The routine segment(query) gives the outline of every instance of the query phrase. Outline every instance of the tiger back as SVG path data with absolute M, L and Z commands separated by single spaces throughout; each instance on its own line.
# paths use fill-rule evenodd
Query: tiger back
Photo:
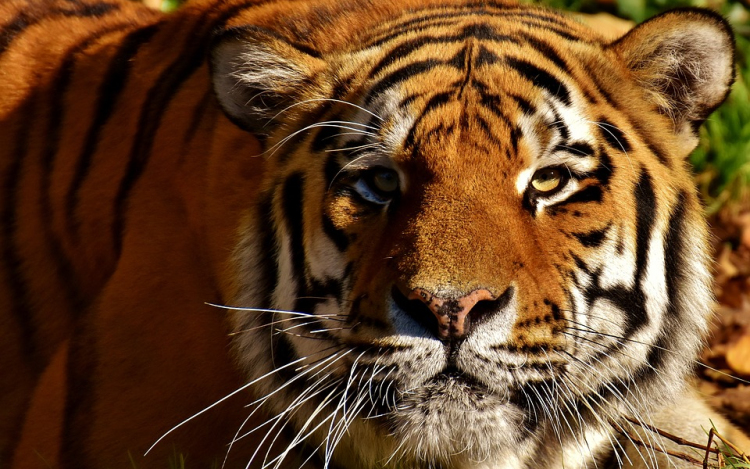
M 694 8 L 665 13 L 613 42 L 561 13 L 516 3 L 414 0 L 387 2 L 197 0 L 168 16 L 126 1 L 12 1 L 0 4 L 0 274 L 0 465 L 16 468 L 160 467 L 185 456 L 187 467 L 235 467 L 666 467 L 666 443 L 647 429 L 651 425 L 700 441 L 711 421 L 738 440 L 744 437 L 700 401 L 688 381 L 711 311 L 707 231 L 686 162 L 702 121 L 724 100 L 733 79 L 733 44 L 729 27 L 718 15 Z

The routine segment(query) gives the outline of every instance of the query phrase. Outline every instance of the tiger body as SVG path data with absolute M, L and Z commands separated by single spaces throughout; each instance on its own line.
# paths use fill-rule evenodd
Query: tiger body
M 697 9 L 665 14 L 611 44 L 583 25 L 553 11 L 508 3 L 411 0 L 400 2 L 196 1 L 167 16 L 133 3 L 74 0 L 14 2 L 0 4 L 0 198 L 1 301 L 0 460 L 1 467 L 162 467 L 172 454 L 186 454 L 188 467 L 208 467 L 228 454 L 228 467 L 374 467 L 514 468 L 528 467 L 667 467 L 667 458 L 630 440 L 668 446 L 638 423 L 651 424 L 699 441 L 710 418 L 726 433 L 735 431 L 690 391 L 689 377 L 711 310 L 707 231 L 685 159 L 697 142 L 697 126 L 724 98 L 733 77 L 731 34 L 722 19 Z

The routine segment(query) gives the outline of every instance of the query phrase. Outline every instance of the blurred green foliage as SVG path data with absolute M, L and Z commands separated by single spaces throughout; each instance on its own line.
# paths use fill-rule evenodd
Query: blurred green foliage
M 710 117 L 701 129 L 701 143 L 690 157 L 697 174 L 696 179 L 706 202 L 708 213 L 714 213 L 729 204 L 741 203 L 747 206 L 750 201 L 750 44 L 748 37 L 737 34 L 738 55 L 738 71 L 737 78 L 727 102 L 723 105 Z

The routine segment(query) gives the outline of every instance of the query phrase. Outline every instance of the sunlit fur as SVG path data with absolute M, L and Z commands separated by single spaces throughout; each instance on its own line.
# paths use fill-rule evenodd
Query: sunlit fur
M 70 0 L 27 2 L 14 0 L 0 5 L 0 333 L 0 467 L 165 467 L 169 458 L 187 457 L 187 467 L 374 468 L 664 467 L 686 463 L 658 451 L 670 445 L 648 429 L 649 424 L 698 441 L 711 421 L 740 442 L 744 438 L 703 404 L 689 383 L 712 305 L 706 227 L 686 163 L 702 121 L 723 101 L 734 76 L 731 32 L 720 16 L 691 8 L 659 16 L 614 42 L 559 12 L 502 2 L 329 0 L 258 2 L 198 0 L 167 16 L 130 2 Z M 448 312 L 448 333 L 425 304 L 430 297 L 454 306 L 475 294 L 482 298 L 461 324 Z M 543 193 L 533 189 L 534 174 L 545 167 L 559 169 L 560 185 Z

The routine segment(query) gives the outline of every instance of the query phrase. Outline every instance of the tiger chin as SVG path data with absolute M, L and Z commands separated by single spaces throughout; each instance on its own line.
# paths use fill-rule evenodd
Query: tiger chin
M 195 1 L 168 16 L 127 1 L 61 0 L 0 4 L 0 274 L 0 467 L 163 467 L 184 457 L 186 467 L 341 468 L 619 468 L 690 467 L 662 450 L 681 450 L 649 429 L 655 427 L 701 443 L 711 425 L 748 450 L 747 438 L 704 404 L 690 382 L 712 309 L 708 232 L 686 160 L 701 124 L 725 98 L 734 79 L 734 45 L 730 28 L 720 16 L 699 8 L 666 12 L 611 40 L 561 12 L 503 1 Z

